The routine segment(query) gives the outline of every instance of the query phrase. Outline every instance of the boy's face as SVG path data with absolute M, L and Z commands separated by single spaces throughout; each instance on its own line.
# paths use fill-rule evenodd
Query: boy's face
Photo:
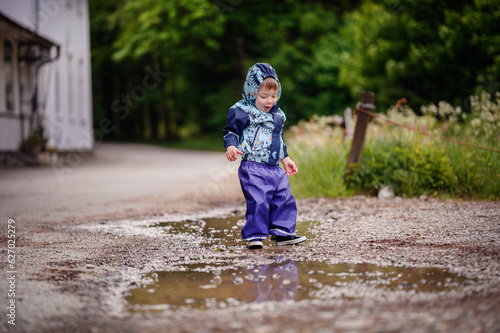
M 272 90 L 261 87 L 258 91 L 257 94 L 255 102 L 257 109 L 263 112 L 269 112 L 272 107 L 276 104 L 278 91 L 274 90 Z

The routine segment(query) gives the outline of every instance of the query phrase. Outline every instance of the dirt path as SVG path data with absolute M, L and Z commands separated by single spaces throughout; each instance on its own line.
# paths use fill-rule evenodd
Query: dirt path
M 223 154 L 176 151 L 141 145 L 105 145 L 99 146 L 95 154 L 61 173 L 51 167 L 0 171 L 0 206 L 3 218 L 1 243 L 3 258 L 0 283 L 1 332 L 375 332 L 498 332 L 500 328 L 500 202 L 471 202 L 406 199 L 383 200 L 361 197 L 346 199 L 311 199 L 299 201 L 299 228 L 306 228 L 311 240 L 300 246 L 277 248 L 268 243 L 263 251 L 248 251 L 238 240 L 238 225 L 223 228 L 225 235 L 221 240 L 202 233 L 174 232 L 166 226 L 162 229 L 157 227 L 170 221 L 192 229 L 212 217 L 237 219 L 243 215 L 244 207 L 236 176 L 236 164 L 227 163 Z M 436 292 L 420 292 L 416 285 L 429 285 L 424 279 L 398 285 L 397 289 L 381 288 L 377 278 L 368 284 L 361 278 L 353 281 L 315 284 L 314 297 L 307 300 L 254 303 L 223 302 L 207 310 L 153 310 L 149 308 L 134 308 L 127 300 L 133 291 L 145 287 L 146 293 L 153 292 L 151 273 L 183 270 L 194 265 L 206 269 L 208 273 L 255 266 L 262 267 L 281 258 L 302 263 L 320 263 L 329 267 L 345 264 L 377 267 L 358 276 L 383 274 L 379 270 L 407 269 L 417 272 L 430 268 L 457 275 L 462 282 L 448 281 Z M 15 261 L 12 267 L 8 266 L 8 218 L 15 220 Z M 9 303 L 15 301 L 15 326 L 9 324 Z M 304 286 L 320 274 L 317 270 L 299 282 Z M 357 273 L 353 271 L 337 273 L 340 277 Z M 15 296 L 8 296 L 13 287 Z
M 136 144 L 100 144 L 92 156 L 86 158 L 76 154 L 67 157 L 68 164 L 61 163 L 40 168 L 26 168 L 14 170 L 0 170 L 0 209 L 4 217 L 16 217 L 19 223 L 86 221 L 107 216 L 114 218 L 149 215 L 180 211 L 185 208 L 192 209 L 210 202 L 242 200 L 236 175 L 237 164 L 228 162 L 222 153 L 176 150 Z

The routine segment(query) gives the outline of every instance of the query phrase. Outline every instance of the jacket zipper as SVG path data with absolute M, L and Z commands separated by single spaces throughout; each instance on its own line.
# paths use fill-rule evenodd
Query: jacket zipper
M 253 143 L 251 152 L 253 153 L 254 151 L 257 140 L 257 137 L 261 129 L 260 127 L 259 127 L 254 137 L 254 141 Z

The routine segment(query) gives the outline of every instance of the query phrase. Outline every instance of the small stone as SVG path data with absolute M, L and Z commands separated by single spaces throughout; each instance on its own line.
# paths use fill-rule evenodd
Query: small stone
M 239 285 L 244 283 L 244 281 L 242 277 L 238 276 L 237 276 L 233 279 L 233 283 L 236 285 Z
M 211 281 L 212 283 L 216 285 L 220 285 L 222 282 L 222 278 L 219 276 L 214 276 L 214 277 Z
M 394 198 L 395 195 L 393 189 L 389 186 L 385 186 L 381 188 L 378 194 L 378 198 L 381 199 L 390 199 Z

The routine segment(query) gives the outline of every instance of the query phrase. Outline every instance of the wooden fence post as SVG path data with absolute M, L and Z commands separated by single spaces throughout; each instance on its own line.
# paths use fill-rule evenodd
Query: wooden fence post
M 359 164 L 361 160 L 362 153 L 365 137 L 369 122 L 370 118 L 368 114 L 357 111 L 357 119 L 355 127 L 353 139 L 350 152 L 348 159 L 344 176 L 344 181 L 346 181 L 346 177 L 352 172 L 351 164 Z M 367 91 L 363 91 L 361 97 L 360 101 L 357 105 L 357 109 L 358 108 L 366 110 L 371 111 L 375 109 L 374 103 L 375 93 Z

